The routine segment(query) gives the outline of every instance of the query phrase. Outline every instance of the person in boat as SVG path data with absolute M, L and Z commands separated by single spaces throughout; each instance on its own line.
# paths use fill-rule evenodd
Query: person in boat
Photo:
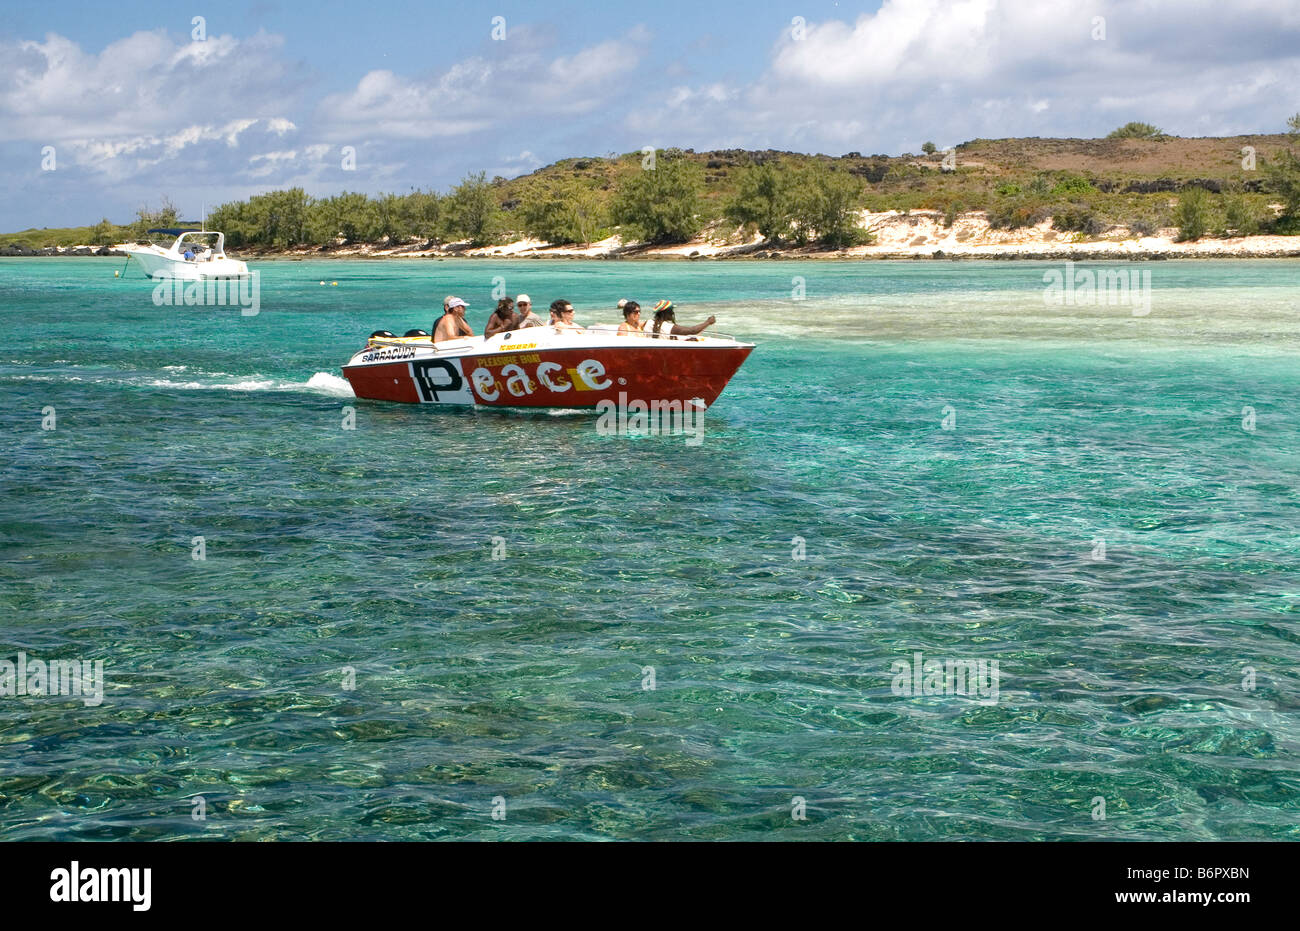
M 468 304 L 458 297 L 450 296 L 446 302 L 446 310 L 442 316 L 437 322 L 434 328 L 432 341 L 435 343 L 475 335 L 464 317 Z
M 499 300 L 494 311 L 489 317 L 486 324 L 484 333 L 485 337 L 490 337 L 502 332 L 510 330 L 514 327 L 516 315 L 514 311 L 515 301 L 507 296 Z
M 519 294 L 515 301 L 517 311 L 511 329 L 521 329 L 536 326 L 543 326 L 544 322 L 532 309 L 531 300 L 528 294 Z
M 187 244 L 183 256 L 186 261 L 195 261 L 195 253 L 191 245 Z
M 661 300 L 655 305 L 655 315 L 652 323 L 648 323 L 645 329 L 646 334 L 656 338 L 664 337 L 669 338 L 697 335 L 709 326 L 716 323 L 716 317 L 712 315 L 705 321 L 699 324 L 691 326 L 684 326 L 675 322 L 675 307 L 671 301 Z
M 639 303 L 633 300 L 619 302 L 624 316 L 624 322 L 618 327 L 618 335 L 632 334 L 641 336 L 647 324 L 641 320 L 640 314 L 641 310 Z
M 551 325 L 555 326 L 557 330 L 570 330 L 579 331 L 584 329 L 574 323 L 574 317 L 575 311 L 571 303 L 563 299 L 558 299 L 551 304 Z

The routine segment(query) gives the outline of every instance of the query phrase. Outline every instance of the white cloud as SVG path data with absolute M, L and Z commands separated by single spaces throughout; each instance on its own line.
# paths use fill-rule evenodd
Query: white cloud
M 248 162 L 253 163 L 260 161 L 278 162 L 284 160 L 292 160 L 296 158 L 297 154 L 296 150 L 288 150 L 286 151 L 276 151 L 257 154 L 250 157 Z
M 293 125 L 281 115 L 294 91 L 288 68 L 278 58 L 281 39 L 261 33 L 240 41 L 230 36 L 213 36 L 202 42 L 178 42 L 161 30 L 137 33 L 110 44 L 97 54 L 85 52 L 77 43 L 54 33 L 42 40 L 0 44 L 0 116 L 8 138 L 54 143 L 71 139 L 111 140 L 148 134 L 175 135 L 185 127 L 225 124 L 238 120 L 281 119 L 284 129 Z
M 896 151 L 899 138 L 915 149 L 924 138 L 969 139 L 984 136 L 1101 134 L 1130 119 L 1147 120 L 1169 131 L 1199 134 L 1278 130 L 1295 105 L 1292 88 L 1300 81 L 1300 0 L 1247 0 L 1229 5 L 1203 0 L 1148 0 L 1142 4 L 1099 0 L 1082 7 L 1070 0 L 886 0 L 879 10 L 852 21 L 809 22 L 802 40 L 786 28 L 776 38 L 767 70 L 750 84 L 681 86 L 657 100 L 647 97 L 623 121 L 626 129 L 696 147 L 731 146 L 774 147 L 818 151 Z M 1105 40 L 1093 39 L 1095 15 L 1106 18 Z
M 250 157 L 248 161 L 250 166 L 248 174 L 255 178 L 266 177 L 270 175 L 280 167 L 282 163 L 287 164 L 296 160 L 298 154 L 296 150 L 284 150 L 256 154 Z
M 642 30 L 634 30 L 621 39 L 601 42 L 567 56 L 549 56 L 547 44 L 537 41 L 522 26 L 511 33 L 509 55 L 492 59 L 481 55 L 465 57 L 431 79 L 400 75 L 388 70 L 373 70 L 363 76 L 352 91 L 326 96 L 315 110 L 323 134 L 340 140 L 415 139 L 462 136 L 504 126 L 522 118 L 532 120 L 590 114 L 624 93 L 630 83 L 619 78 L 634 73 L 648 35 Z
M 876 14 L 864 14 L 852 25 L 833 20 L 809 25 L 803 39 L 794 39 L 792 33 L 780 46 L 771 67 L 775 77 L 798 83 L 858 89 L 865 85 L 922 79 L 931 82 L 987 73 L 992 66 L 988 37 L 990 21 L 998 5 L 996 0 L 906 0 L 888 0 Z

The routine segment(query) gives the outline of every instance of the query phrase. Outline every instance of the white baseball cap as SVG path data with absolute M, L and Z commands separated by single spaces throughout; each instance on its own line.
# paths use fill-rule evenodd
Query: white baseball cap
M 468 307 L 468 305 L 465 301 L 458 297 L 450 297 L 447 302 L 448 309 L 459 307 Z
M 526 303 L 531 305 L 531 300 L 528 294 L 519 294 L 515 301 L 516 305 Z

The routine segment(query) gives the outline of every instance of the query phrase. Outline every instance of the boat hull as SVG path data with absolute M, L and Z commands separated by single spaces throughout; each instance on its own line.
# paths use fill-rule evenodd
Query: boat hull
M 133 262 L 137 263 L 148 277 L 157 280 L 171 279 L 190 280 L 238 279 L 246 277 L 250 274 L 245 262 L 232 259 L 215 259 L 211 261 L 193 262 L 176 259 L 145 250 L 127 250 Z
M 711 406 L 754 347 L 732 342 L 715 345 L 663 344 L 646 339 L 623 339 L 624 345 L 545 347 L 449 354 L 412 346 L 386 346 L 359 353 L 342 370 L 358 398 L 398 402 L 512 408 L 593 408 L 605 401 L 620 407 L 632 402 Z

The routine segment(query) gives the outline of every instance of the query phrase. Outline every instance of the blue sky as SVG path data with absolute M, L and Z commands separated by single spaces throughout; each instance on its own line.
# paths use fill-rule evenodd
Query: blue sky
M 799 0 L 776 3 L 717 2 L 489 3 L 226 2 L 141 3 L 8 4 L 0 36 L 0 230 L 128 220 L 138 206 L 169 196 L 188 218 L 207 205 L 296 184 L 316 195 L 448 187 L 473 169 L 513 177 L 567 156 L 633 151 L 646 145 L 900 154 L 931 140 L 943 146 L 982 136 L 1096 136 L 1134 118 L 1186 136 L 1278 131 L 1300 104 L 1300 0 L 886 0 L 861 4 Z M 494 16 L 505 17 L 505 39 L 492 39 Z M 205 37 L 194 39 L 192 17 L 204 16 Z M 355 152 L 354 168 L 345 165 L 346 146 Z

